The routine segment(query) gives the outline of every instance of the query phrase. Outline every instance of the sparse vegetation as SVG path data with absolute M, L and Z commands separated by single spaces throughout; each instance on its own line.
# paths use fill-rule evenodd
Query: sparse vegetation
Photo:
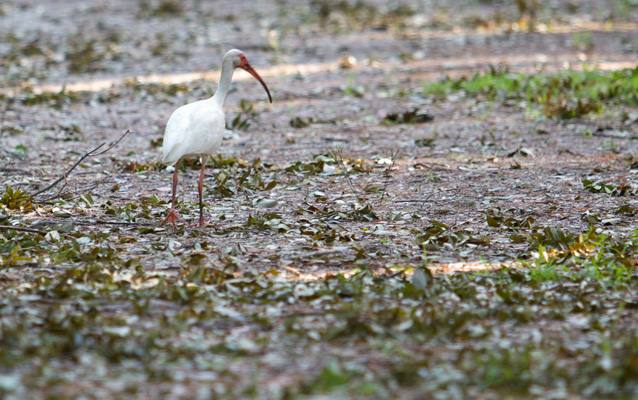
M 553 74 L 534 74 L 510 73 L 507 68 L 493 68 L 486 74 L 477 73 L 472 78 L 449 79 L 433 84 L 424 84 L 423 95 L 437 99 L 445 98 L 449 93 L 462 92 L 467 96 L 484 98 L 490 101 L 521 100 L 525 102 L 525 107 L 540 105 L 545 116 L 555 118 L 579 118 L 591 113 L 601 111 L 604 105 L 621 104 L 638 105 L 638 68 L 606 72 L 585 67 L 582 71 L 568 70 Z
M 175 96 L 181 93 L 185 93 L 189 91 L 189 87 L 184 84 L 166 84 L 152 83 L 144 84 L 134 80 L 129 80 L 124 83 L 124 87 L 133 89 L 134 94 L 143 96 L 152 95 L 164 94 L 168 96 Z
M 45 104 L 56 109 L 61 109 L 83 100 L 89 95 L 87 93 L 77 92 L 68 92 L 63 88 L 60 92 L 53 92 L 47 91 L 40 93 L 25 92 L 25 97 L 22 101 L 23 104 L 28 106 L 32 105 Z
M 401 113 L 391 113 L 386 115 L 383 122 L 385 124 L 413 124 L 429 122 L 433 120 L 434 116 L 430 114 L 426 113 L 420 113 L 418 108 Z
M 379 9 L 376 5 L 363 1 L 357 1 L 355 4 L 347 1 L 341 1 L 334 3 L 328 3 L 316 0 L 312 0 L 311 3 L 312 14 L 317 18 L 319 25 L 323 28 L 327 28 L 334 32 L 350 31 L 348 30 L 369 28 L 386 29 L 393 28 L 402 25 L 403 20 L 414 15 L 415 11 L 409 5 L 399 5 L 386 9 Z
M 11 186 L 6 186 L 4 195 L 0 199 L 0 206 L 3 206 L 7 209 L 12 210 L 16 210 L 27 211 L 33 208 L 33 204 L 32 203 L 33 199 L 27 192 L 20 190 L 14 190 Z
M 66 54 L 66 58 L 69 64 L 68 68 L 70 73 L 77 74 L 95 72 L 101 70 L 100 62 L 105 59 L 105 53 L 96 48 L 96 41 L 89 41 L 77 40 L 70 43 L 70 49 Z
M 139 4 L 139 9 L 138 18 L 145 18 L 154 17 L 165 18 L 178 17 L 182 15 L 185 10 L 180 2 L 173 0 L 161 0 L 157 1 L 153 0 L 154 1 L 141 1 Z
M 283 399 L 328 398 L 351 399 L 638 398 L 638 300 L 638 214 L 636 176 L 638 169 L 638 71 L 634 62 L 638 44 L 630 28 L 638 9 L 628 0 L 551 4 L 534 0 L 461 2 L 433 6 L 365 0 L 343 1 L 186 2 L 157 0 L 109 3 L 87 0 L 80 6 L 0 5 L 0 398 Z M 172 171 L 158 160 L 168 115 L 182 104 L 211 97 L 217 84 L 215 59 L 235 45 L 242 49 L 272 90 L 276 102 L 266 105 L 260 85 L 236 77 L 226 102 L 227 134 L 221 152 L 205 161 L 204 194 L 206 226 L 190 227 L 199 216 L 196 188 L 202 161 L 195 156 L 180 162 L 176 210 L 186 220 L 175 229 L 157 227 L 171 205 Z
M 254 109 L 254 104 L 248 100 L 242 99 L 239 104 L 239 111 L 235 117 L 227 128 L 228 129 L 244 131 L 248 130 L 251 124 L 251 121 L 256 121 L 259 115 Z

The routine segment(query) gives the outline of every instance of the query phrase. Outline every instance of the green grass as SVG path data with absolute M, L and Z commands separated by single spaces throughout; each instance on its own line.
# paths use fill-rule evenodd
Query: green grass
M 525 102 L 527 107 L 539 107 L 546 117 L 567 119 L 581 117 L 590 113 L 600 112 L 605 106 L 622 104 L 627 105 L 638 105 L 638 68 L 607 72 L 585 67 L 581 70 L 566 70 L 552 74 L 542 73 L 531 74 L 521 73 L 512 73 L 505 69 L 492 68 L 488 72 L 476 74 L 469 78 L 448 79 L 430 84 L 424 83 L 422 92 L 423 96 L 443 99 L 453 93 L 462 92 L 467 97 L 481 97 L 491 101 L 519 100 Z
M 624 239 L 614 239 L 598 232 L 592 227 L 589 232 L 578 235 L 568 234 L 556 229 L 545 228 L 545 231 L 528 234 L 526 240 L 529 244 L 530 252 L 537 248 L 537 252 L 533 252 L 533 262 L 523 261 L 522 265 L 529 270 L 530 278 L 535 281 L 542 282 L 579 281 L 583 279 L 592 279 L 599 287 L 614 290 L 620 290 L 635 282 L 636 255 L 638 251 L 638 230 L 635 230 L 631 237 Z

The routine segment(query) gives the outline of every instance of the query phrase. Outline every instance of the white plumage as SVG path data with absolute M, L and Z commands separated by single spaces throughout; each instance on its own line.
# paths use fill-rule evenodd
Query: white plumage
M 175 210 L 175 199 L 178 180 L 177 170 L 179 163 L 184 157 L 202 156 L 202 164 L 198 188 L 200 211 L 199 226 L 204 226 L 202 194 L 205 166 L 208 156 L 216 153 L 221 145 L 225 131 L 225 119 L 223 109 L 223 105 L 230 86 L 235 68 L 242 68 L 255 77 L 262 85 L 266 91 L 271 103 L 272 99 L 268 87 L 259 75 L 248 62 L 246 56 L 239 50 L 234 49 L 227 52 L 222 61 L 221 75 L 218 89 L 213 97 L 185 105 L 174 111 L 167 124 L 163 141 L 162 162 L 167 165 L 174 165 L 172 199 L 171 208 L 167 217 L 160 225 L 160 227 L 169 222 L 176 228 L 176 220 L 181 220 Z
M 163 152 L 162 163 L 169 165 L 174 165 L 183 157 L 204 156 L 216 153 L 222 142 L 225 125 L 224 113 L 220 107 L 216 107 L 211 98 L 185 105 L 177 109 L 170 117 L 166 127 L 163 145 Z

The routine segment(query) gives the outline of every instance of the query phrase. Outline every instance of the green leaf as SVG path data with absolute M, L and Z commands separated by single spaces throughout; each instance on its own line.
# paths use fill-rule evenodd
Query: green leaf
M 500 225 L 500 223 L 494 219 L 491 215 L 487 215 L 487 217 L 486 217 L 488 225 L 492 227 L 499 227 Z
M 84 202 L 89 206 L 93 206 L 94 202 L 91 195 L 87 193 L 88 194 L 83 194 L 80 196 L 80 200 Z
M 264 191 L 268 191 L 271 190 L 277 186 L 278 182 L 276 181 L 271 181 L 264 189 Z

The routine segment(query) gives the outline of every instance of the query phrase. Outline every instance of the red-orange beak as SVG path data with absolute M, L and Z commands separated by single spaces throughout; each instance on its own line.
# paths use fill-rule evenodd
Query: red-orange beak
M 272 98 L 268 88 L 266 84 L 260 76 L 252 66 L 246 61 L 242 62 L 238 67 L 243 69 L 249 73 L 256 79 L 259 81 L 266 91 L 268 95 L 269 101 L 271 104 L 272 102 Z

